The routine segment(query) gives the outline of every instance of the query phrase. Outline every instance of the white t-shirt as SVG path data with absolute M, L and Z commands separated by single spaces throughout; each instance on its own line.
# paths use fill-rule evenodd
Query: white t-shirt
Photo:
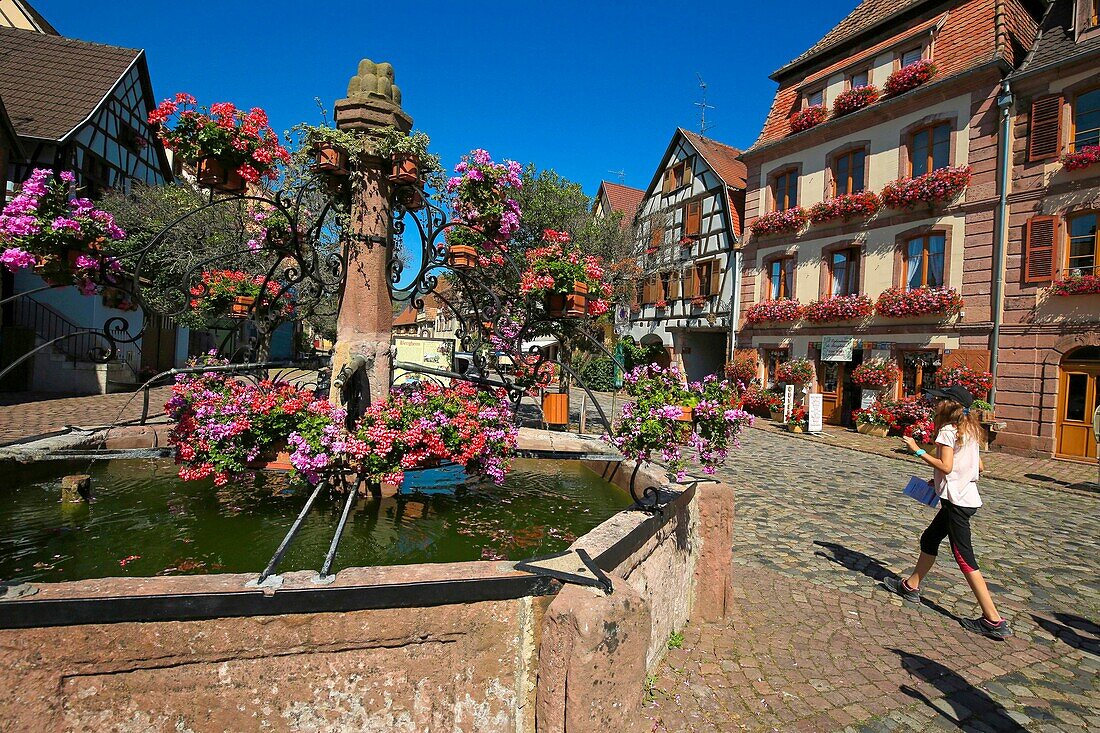
M 977 488 L 980 459 L 978 442 L 968 435 L 961 444 L 957 444 L 958 432 L 956 425 L 950 425 L 942 427 L 936 438 L 936 444 L 955 448 L 952 471 L 946 474 L 936 469 L 934 482 L 937 496 L 961 507 L 976 508 L 983 504 Z

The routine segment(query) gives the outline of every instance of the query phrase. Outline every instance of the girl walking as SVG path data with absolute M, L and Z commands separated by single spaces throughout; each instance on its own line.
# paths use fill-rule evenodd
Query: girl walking
M 982 504 L 976 483 L 983 467 L 979 451 L 981 427 L 977 417 L 969 413 L 974 397 L 961 385 L 926 392 L 936 401 L 934 415 L 936 452 L 934 456 L 919 447 L 914 439 L 908 436 L 903 439 L 910 450 L 934 469 L 934 488 L 940 500 L 940 510 L 920 538 L 920 553 L 914 572 L 907 579 L 886 578 L 884 585 L 907 601 L 920 603 L 920 583 L 934 565 L 942 539 L 948 538 L 953 556 L 963 573 L 982 610 L 982 616 L 977 619 L 962 619 L 961 624 L 967 630 L 1000 640 L 1013 635 L 1008 623 L 999 615 L 980 570 L 972 547 L 970 521 Z

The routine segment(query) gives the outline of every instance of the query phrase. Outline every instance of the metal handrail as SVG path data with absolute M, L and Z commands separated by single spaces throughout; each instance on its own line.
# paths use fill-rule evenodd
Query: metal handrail
M 105 351 L 100 338 L 86 327 L 77 326 L 51 307 L 33 298 L 26 297 L 14 300 L 14 325 L 34 331 L 36 335 L 46 341 L 56 341 L 55 348 L 76 361 L 93 361 L 92 354 Z

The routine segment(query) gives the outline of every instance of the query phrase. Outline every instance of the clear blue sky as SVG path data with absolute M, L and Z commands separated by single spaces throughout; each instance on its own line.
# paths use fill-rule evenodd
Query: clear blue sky
M 298 121 L 320 121 L 313 97 L 321 97 L 330 111 L 362 57 L 393 63 L 406 110 L 429 136 L 448 169 L 470 148 L 485 147 L 497 158 L 508 157 L 558 171 L 594 194 L 600 179 L 618 180 L 610 171 L 626 170 L 626 184 L 645 188 L 676 126 L 698 130 L 699 72 L 708 84 L 710 136 L 740 148 L 750 145 L 759 131 L 776 87 L 767 75 L 811 46 L 857 3 L 798 0 L 779 5 L 766 2 L 555 2 L 342 2 L 269 0 L 259 3 L 194 0 L 172 3 L 30 0 L 62 34 L 80 39 L 146 49 L 157 99 L 188 90 L 203 102 L 228 100 L 245 107 L 263 106 L 280 132 Z

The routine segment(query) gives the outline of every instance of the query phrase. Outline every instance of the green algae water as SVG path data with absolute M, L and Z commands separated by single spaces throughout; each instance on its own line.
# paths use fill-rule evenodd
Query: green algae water
M 52 461 L 26 465 L 3 465 L 7 486 L 0 490 L 0 581 L 54 582 L 106 577 L 261 572 L 311 492 L 307 486 L 293 484 L 277 473 L 217 489 L 211 481 L 181 482 L 170 460 L 104 460 L 89 467 L 87 462 Z M 354 506 L 333 568 L 491 559 L 521 559 L 563 550 L 576 538 L 630 504 L 629 496 L 575 461 L 517 460 L 504 485 L 481 484 L 458 488 L 452 493 L 412 494 L 380 499 L 361 497 Z M 279 572 L 320 568 L 343 508 L 343 498 L 322 493 L 280 566 Z M 93 477 L 93 500 L 87 504 L 60 503 L 61 476 L 87 472 Z

